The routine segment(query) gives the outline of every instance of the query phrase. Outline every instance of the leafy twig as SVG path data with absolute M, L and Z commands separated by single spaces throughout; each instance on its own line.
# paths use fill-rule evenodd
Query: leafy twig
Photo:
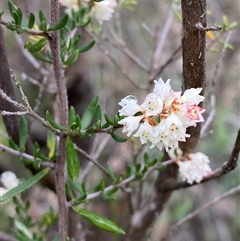
M 13 155 L 24 158 L 33 162 L 38 161 L 42 162 L 41 163 L 40 166 L 43 167 L 49 167 L 53 169 L 55 168 L 55 164 L 52 162 L 50 162 L 44 161 L 38 158 L 34 158 L 33 156 L 23 152 L 17 151 L 0 143 L 0 149 L 1 151 L 5 151 Z

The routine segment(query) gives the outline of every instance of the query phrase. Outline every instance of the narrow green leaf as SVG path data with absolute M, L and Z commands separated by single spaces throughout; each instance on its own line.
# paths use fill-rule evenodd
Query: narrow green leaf
M 75 109 L 72 105 L 69 110 L 69 123 L 70 127 L 74 122 L 75 124 L 76 114 Z
M 15 150 L 20 151 L 20 147 L 15 143 L 11 137 L 9 139 L 9 146 Z
M 78 205 L 82 203 L 86 203 L 86 200 L 85 199 L 87 198 L 87 194 L 83 194 L 83 195 L 73 200 L 73 204 L 74 206 Z
M 117 192 L 118 191 L 118 187 L 115 187 L 105 193 L 108 195 L 111 195 Z
M 56 23 L 48 27 L 47 30 L 48 31 L 58 30 L 62 28 L 67 24 L 68 20 L 68 15 L 65 15 L 63 18 Z
M 58 123 L 54 121 L 49 111 L 47 109 L 46 114 L 46 118 L 50 125 L 54 127 L 55 129 L 63 131 L 67 131 L 68 129 L 69 128 L 65 127 Z
M 31 54 L 37 59 L 43 62 L 44 62 L 52 64 L 53 63 L 52 60 L 45 58 L 41 53 L 37 52 L 32 52 Z
M 32 235 L 29 231 L 29 230 L 25 225 L 25 224 L 15 219 L 14 222 L 14 224 L 17 229 L 18 230 L 26 236 L 27 238 L 32 239 Z
M 18 7 L 16 11 L 16 12 L 18 15 L 18 22 L 16 24 L 20 26 L 22 23 L 23 17 L 22 16 L 22 12 L 21 8 Z
M 74 196 L 71 188 L 68 182 L 67 184 L 66 182 L 65 186 L 67 195 L 70 199 L 74 199 Z
M 10 0 L 8 1 L 8 5 L 9 11 L 12 17 L 14 18 L 13 12 L 17 10 L 17 8 L 14 3 Z
M 38 52 L 44 47 L 47 42 L 46 38 L 41 38 L 43 39 L 40 39 L 37 43 L 33 44 L 29 42 L 28 41 L 27 47 L 30 52 Z
M 81 124 L 81 128 L 84 129 L 85 129 L 90 125 L 94 115 L 98 101 L 99 96 L 95 96 L 89 104 L 83 114 Z
M 25 118 L 23 117 L 25 116 L 21 116 L 20 119 L 20 123 L 19 138 L 19 143 L 21 151 L 24 151 L 25 150 L 25 146 L 27 141 L 28 135 L 28 124 Z
M 42 10 L 40 10 L 39 13 L 39 18 L 40 22 L 44 22 L 43 21 L 47 22 L 46 18 Z
M 21 28 L 17 28 L 16 30 L 17 34 L 21 34 L 27 32 L 27 29 Z
M 48 128 L 47 133 L 47 146 L 49 150 L 48 157 L 51 158 L 53 157 L 55 153 L 56 141 L 56 137 L 54 133 L 50 130 Z
M 20 25 L 19 22 L 20 22 L 20 18 L 16 11 L 13 11 L 13 14 L 12 12 L 14 20 L 16 25 Z
M 110 133 L 112 137 L 116 142 L 121 142 L 119 143 L 126 142 L 128 139 L 117 134 L 113 131 Z
M 109 116 L 105 113 L 104 112 L 104 117 L 107 123 L 111 125 L 114 125 L 114 121 L 111 120 Z
M 71 180 L 73 180 L 73 181 L 77 179 L 79 175 L 80 169 L 80 163 L 78 154 L 70 137 L 67 137 L 66 142 L 67 160 L 67 166 L 68 174 Z
M 106 169 L 112 180 L 115 181 L 116 178 L 113 170 L 110 164 L 107 162 L 106 165 Z
M 79 53 L 78 50 L 74 50 L 71 54 L 65 62 L 64 60 L 64 65 L 68 66 L 74 63 L 78 60 Z
M 39 26 L 39 29 L 43 31 L 46 31 L 47 27 L 47 22 L 45 20 L 41 22 Z
M 81 216 L 87 220 L 94 225 L 100 228 L 109 232 L 111 232 L 117 234 L 125 234 L 125 232 L 116 224 L 112 221 L 102 216 L 87 210 L 76 208 L 78 207 L 73 207 L 73 210 L 79 214 Z
M 96 108 L 94 117 L 95 117 L 96 122 L 100 121 L 99 124 L 100 127 L 101 125 L 102 119 L 102 115 L 101 106 L 98 104 Z
M 35 21 L 35 15 L 31 12 L 29 16 L 28 27 L 30 29 L 32 29 L 34 25 Z
M 85 52 L 89 50 L 94 46 L 95 42 L 95 40 L 94 40 L 89 43 L 83 46 L 78 49 L 78 52 L 81 53 Z
M 23 192 L 24 191 L 28 189 L 38 182 L 40 180 L 48 173 L 50 169 L 48 168 L 42 170 L 35 175 L 28 179 L 29 180 L 24 181 L 21 183 L 16 187 L 10 190 L 2 196 L 0 198 L 0 202 L 2 202 L 13 197 L 18 194 Z

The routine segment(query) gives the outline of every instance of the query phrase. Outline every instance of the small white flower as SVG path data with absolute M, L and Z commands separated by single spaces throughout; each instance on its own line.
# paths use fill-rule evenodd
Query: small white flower
M 102 21 L 108 21 L 111 19 L 114 12 L 114 10 L 117 6 L 117 4 L 116 0 L 103 0 L 105 1 L 98 2 L 94 2 L 90 12 L 89 15 L 93 17 L 101 24 L 104 22 Z
M 209 165 L 210 161 L 208 157 L 204 154 L 200 152 L 197 153 L 188 155 L 186 160 L 184 161 L 177 161 L 177 163 L 179 166 L 179 174 L 184 182 L 185 180 L 190 184 L 192 184 L 194 181 L 198 183 L 206 176 L 212 171 Z
M 160 114 L 163 108 L 163 102 L 161 97 L 153 93 L 151 93 L 147 95 L 143 103 L 141 106 L 145 111 L 146 116 L 155 116 Z
M 137 100 L 135 96 L 130 95 L 128 96 L 127 96 L 118 103 L 121 107 L 122 105 L 122 109 L 119 110 L 120 117 L 121 116 L 132 116 L 138 112 L 142 111 L 142 109 L 139 105 Z
M 14 173 L 10 171 L 5 171 L 7 172 L 3 172 L 1 175 L 1 179 L 0 180 L 2 184 L 3 184 L 5 188 L 10 190 L 11 189 L 17 186 L 18 186 L 19 182 L 19 181 Z
M 152 142 L 154 138 L 153 135 L 154 131 L 154 127 L 150 125 L 146 120 L 145 122 L 141 124 L 138 130 L 134 136 L 135 137 L 139 137 L 142 144 L 145 144 L 148 140 Z
M 63 6 L 68 8 L 69 9 L 74 9 L 72 10 L 77 11 L 79 9 L 79 5 L 78 0 L 59 0 L 59 3 Z
M 171 92 L 170 79 L 167 80 L 166 83 L 161 79 L 163 78 L 159 78 L 158 82 L 157 80 L 154 81 L 155 85 L 154 90 L 153 88 L 153 93 L 154 93 L 160 96 L 163 100 L 168 97 L 170 96 Z
M 141 121 L 143 117 L 141 116 L 128 116 L 118 122 L 118 124 L 124 125 L 122 133 L 123 131 L 123 133 L 127 132 L 127 136 L 129 137 L 132 133 L 134 131 L 138 129 L 140 121 Z
M 205 97 L 198 94 L 202 91 L 202 88 L 193 88 L 185 90 L 184 94 L 179 98 L 179 102 L 182 103 L 186 103 L 188 102 L 190 104 L 195 104 L 197 105 L 205 99 Z

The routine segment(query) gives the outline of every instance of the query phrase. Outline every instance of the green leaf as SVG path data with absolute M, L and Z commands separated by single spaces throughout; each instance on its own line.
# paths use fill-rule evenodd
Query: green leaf
M 48 173 L 50 169 L 48 168 L 42 170 L 35 175 L 28 179 L 29 180 L 24 181 L 21 183 L 16 187 L 10 190 L 2 196 L 0 198 L 0 202 L 2 202 L 15 196 L 20 193 L 21 193 L 26 190 L 33 186 L 35 184 L 40 180 Z
M 11 137 L 9 139 L 9 146 L 15 150 L 20 151 L 20 147 L 15 143 Z
M 69 110 L 69 126 L 71 126 L 74 122 L 75 124 L 76 114 L 75 110 L 73 106 L 71 106 Z
M 78 60 L 79 53 L 78 50 L 74 50 L 71 54 L 65 62 L 64 60 L 64 65 L 68 66 L 74 63 Z
M 67 131 L 68 129 L 69 128 L 65 127 L 58 123 L 54 121 L 49 111 L 47 109 L 46 114 L 46 118 L 50 125 L 56 129 L 59 130 L 63 131 Z
M 22 115 L 20 118 L 20 123 L 19 138 L 19 143 L 21 151 L 24 151 L 25 150 L 25 146 L 27 141 L 28 135 L 28 125 L 26 120 Z
M 39 17 L 40 23 L 44 21 L 47 22 L 46 18 L 42 10 L 40 10 L 39 13 Z
M 71 188 L 68 182 L 67 184 L 66 182 L 65 186 L 67 195 L 70 199 L 74 199 L 74 196 Z
M 104 230 L 117 234 L 125 234 L 125 232 L 116 224 L 112 221 L 102 216 L 87 210 L 76 208 L 78 207 L 72 207 L 74 211 L 94 225 Z
M 37 43 L 33 44 L 31 42 L 27 42 L 24 47 L 28 47 L 26 48 L 31 52 L 38 52 L 44 47 L 47 42 L 46 38 L 41 38 L 43 39 L 40 39 Z
M 76 180 L 78 178 L 80 170 L 80 163 L 78 154 L 70 137 L 67 137 L 66 142 L 67 160 L 67 164 L 68 174 L 72 181 Z
M 54 133 L 50 130 L 48 128 L 47 133 L 47 146 L 49 150 L 48 156 L 50 159 L 54 156 L 55 152 L 56 142 L 56 137 Z
M 99 122 L 99 126 L 101 126 L 102 118 L 102 113 L 100 105 L 98 104 L 96 108 L 94 117 L 95 117 L 96 122 L 100 121 Z
M 81 53 L 85 52 L 89 50 L 94 46 L 95 42 L 95 40 L 94 40 L 89 43 L 83 46 L 78 49 L 78 52 Z
M 114 125 L 114 121 L 110 119 L 110 117 L 105 113 L 104 112 L 104 117 L 107 123 L 111 125 Z
M 115 181 L 116 178 L 113 170 L 110 164 L 107 162 L 106 165 L 106 169 L 112 180 Z
M 32 52 L 31 54 L 37 59 L 43 62 L 44 62 L 52 64 L 53 63 L 52 60 L 45 58 L 41 53 L 37 52 Z
M 47 27 L 47 22 L 45 20 L 41 22 L 39 26 L 39 29 L 43 31 L 46 31 Z
M 81 128 L 84 129 L 85 129 L 90 125 L 94 115 L 98 101 L 99 96 L 95 96 L 89 104 L 83 114 L 81 124 Z
M 23 235 L 30 239 L 32 238 L 32 234 L 28 231 L 30 230 L 25 226 L 25 224 L 15 219 L 14 222 L 14 224 L 17 229 L 18 230 L 22 233 L 25 234 Z
M 74 206 L 78 205 L 82 203 L 86 203 L 87 194 L 86 193 L 81 196 L 73 200 L 73 204 Z
M 27 32 L 27 30 L 22 28 L 17 28 L 16 30 L 17 34 L 21 34 Z
M 16 11 L 16 12 L 18 16 L 18 21 L 15 23 L 20 26 L 22 23 L 23 18 L 22 17 L 22 12 L 21 8 L 18 7 Z
M 113 131 L 110 133 L 112 137 L 116 142 L 121 142 L 119 143 L 126 142 L 128 139 L 117 134 Z
M 104 193 L 108 194 L 106 195 L 111 195 L 117 192 L 118 191 L 118 187 L 115 187 L 110 190 Z
M 21 24 L 21 20 L 19 15 L 18 15 L 16 11 L 13 11 L 13 17 L 16 25 L 20 25 Z
M 33 28 L 35 21 L 35 15 L 31 12 L 30 12 L 28 24 L 28 28 L 31 29 Z
M 62 28 L 67 24 L 68 20 L 68 15 L 65 15 L 63 18 L 56 23 L 48 27 L 47 30 L 48 31 L 58 30 Z
M 16 5 L 11 1 L 9 0 L 8 3 L 8 5 L 9 11 L 12 17 L 14 18 L 14 16 L 13 11 L 14 13 L 17 9 Z

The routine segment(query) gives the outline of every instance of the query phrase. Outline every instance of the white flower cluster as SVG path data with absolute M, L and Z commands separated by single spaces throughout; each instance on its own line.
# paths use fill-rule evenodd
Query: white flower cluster
M 19 181 L 14 173 L 10 171 L 6 171 L 2 173 L 0 178 L 0 182 L 4 185 L 4 187 L 0 187 L 0 196 L 2 196 L 6 193 L 11 189 L 17 186 L 18 186 L 19 182 Z
M 91 10 L 88 15 L 94 18 L 102 25 L 103 21 L 108 21 L 111 19 L 116 7 L 117 7 L 117 3 L 116 0 L 104 0 L 100 2 L 92 2 L 89 0 L 81 0 L 80 3 L 86 6 L 91 4 Z M 61 0 L 59 1 L 61 5 L 66 7 L 67 8 L 67 12 L 69 12 L 69 10 L 73 10 L 75 11 L 79 10 L 79 1 L 77 0 Z
M 187 181 L 189 184 L 193 184 L 191 183 L 195 182 L 199 183 L 203 178 L 204 177 L 211 173 L 212 170 L 211 169 L 209 165 L 210 161 L 208 157 L 204 154 L 200 152 L 192 154 L 189 154 L 186 156 L 184 161 L 179 161 L 175 162 L 179 165 L 179 174 L 181 177 L 183 181 Z
M 135 131 L 134 137 L 139 137 L 142 144 L 149 143 L 151 144 L 150 148 L 158 147 L 160 150 L 164 147 L 167 151 L 171 148 L 178 148 L 178 141 L 186 141 L 186 137 L 191 136 L 186 133 L 186 128 L 190 126 L 196 126 L 197 123 L 204 121 L 202 114 L 205 110 L 197 105 L 206 98 L 200 95 L 202 88 L 193 88 L 186 90 L 181 96 L 181 92 L 174 92 L 171 88 L 169 79 L 166 83 L 160 78 L 157 82 L 155 79 L 155 86 L 152 93 L 147 95 L 143 103 L 139 105 L 136 97 L 130 95 L 121 100 L 118 104 L 122 107 L 119 111 L 120 116 L 125 116 L 117 123 L 123 125 L 123 132 L 126 132 L 128 137 Z

